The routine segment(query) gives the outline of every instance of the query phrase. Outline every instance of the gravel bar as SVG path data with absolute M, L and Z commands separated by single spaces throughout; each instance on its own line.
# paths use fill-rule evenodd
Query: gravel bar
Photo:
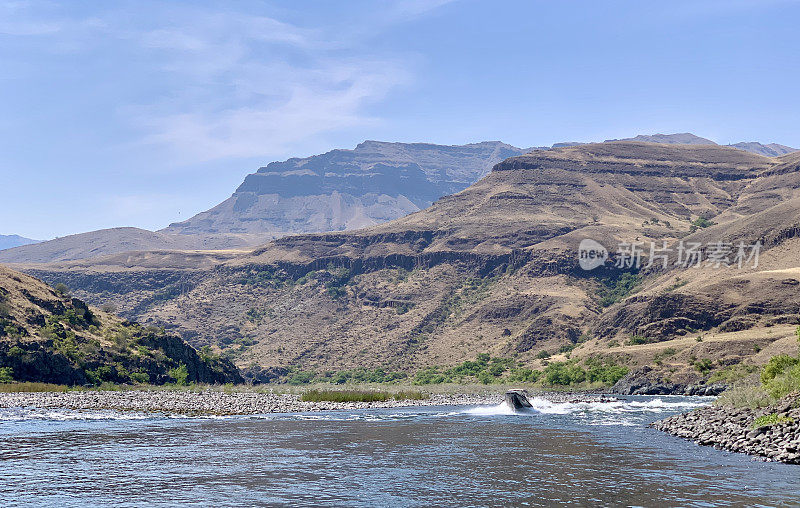
M 378 408 L 412 407 L 417 406 L 446 406 L 497 405 L 505 399 L 502 393 L 465 394 L 432 394 L 424 400 L 392 400 L 372 402 L 302 402 L 299 395 L 249 392 L 193 391 L 133 391 L 18 392 L 10 393 L 0 393 L 0 408 L 57 408 L 79 410 L 106 410 L 169 413 L 178 414 L 242 415 Z M 597 401 L 610 399 L 597 395 L 558 393 L 539 393 L 531 395 L 554 401 Z

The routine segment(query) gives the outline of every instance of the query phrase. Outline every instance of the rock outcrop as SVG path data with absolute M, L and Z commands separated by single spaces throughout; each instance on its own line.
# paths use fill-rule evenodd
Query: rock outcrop
M 713 396 L 718 395 L 727 389 L 728 385 L 724 383 L 692 383 L 688 384 L 665 381 L 654 369 L 648 366 L 643 366 L 627 374 L 611 387 L 610 393 L 622 395 L 675 395 L 698 396 Z
M 0 365 L 5 380 L 42 382 L 69 385 L 98 384 L 102 382 L 128 383 L 133 382 L 160 384 L 171 382 L 240 383 L 244 380 L 233 364 L 208 352 L 199 353 L 179 337 L 155 328 L 146 328 L 130 322 L 125 322 L 106 312 L 90 308 L 80 300 L 54 290 L 35 278 L 0 267 Z

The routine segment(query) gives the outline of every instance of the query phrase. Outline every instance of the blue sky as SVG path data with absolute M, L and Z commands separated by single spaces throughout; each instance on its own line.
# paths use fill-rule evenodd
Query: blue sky
M 797 37 L 799 1 L 741 0 L 646 2 L 592 1 L 580 2 L 437 0 L 317 2 L 0 1 L 0 175 L 4 192 L 0 205 L 0 233 L 43 239 L 106 227 L 129 226 L 157 229 L 210 207 L 229 196 L 246 174 L 271 161 L 353 146 L 365 139 L 456 144 L 496 139 L 520 146 L 548 145 L 560 141 L 594 141 L 645 133 L 690 131 L 722 143 L 754 140 L 800 147 L 800 42 Z

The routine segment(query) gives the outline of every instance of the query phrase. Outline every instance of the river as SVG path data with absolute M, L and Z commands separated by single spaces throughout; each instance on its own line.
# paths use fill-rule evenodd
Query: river
M 582 505 L 691 506 L 800 505 L 800 466 L 755 461 L 750 457 L 704 447 L 646 428 L 649 422 L 711 402 L 707 398 L 663 397 L 625 397 L 623 402 L 559 404 L 533 398 L 534 409 L 518 415 L 503 407 L 424 407 L 236 417 L 203 418 L 127 413 L 24 409 L 0 409 L 0 497 L 4 506 L 170 506 L 188 504 L 212 506 L 318 505 L 341 506 L 535 506 L 571 503 Z

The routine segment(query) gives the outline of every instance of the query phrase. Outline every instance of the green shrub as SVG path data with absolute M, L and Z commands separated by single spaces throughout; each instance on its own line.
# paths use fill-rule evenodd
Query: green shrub
M 63 283 L 57 283 L 54 287 L 55 292 L 60 296 L 64 297 L 68 297 L 70 296 L 68 287 Z
M 653 339 L 645 336 L 639 335 L 632 335 L 627 343 L 630 345 L 639 345 L 648 344 L 657 341 Z
M 498 377 L 502 375 L 506 370 L 506 366 L 502 364 L 498 363 L 495 363 L 488 368 L 488 372 L 493 376 Z
M 637 274 L 629 272 L 622 272 L 617 278 L 608 278 L 601 281 L 604 286 L 598 293 L 600 297 L 600 306 L 607 307 L 622 300 L 634 292 L 641 281 L 641 277 Z
M 792 418 L 785 415 L 781 415 L 774 413 L 770 414 L 764 415 L 755 419 L 751 425 L 751 428 L 755 429 L 763 427 L 775 425 L 785 423 L 794 423 L 794 420 Z
M 547 351 L 545 350 L 543 350 L 538 353 L 537 352 L 536 358 L 542 360 L 550 358 L 551 354 Z
M 700 373 L 704 374 L 710 371 L 713 365 L 713 361 L 707 358 L 701 359 L 694 362 L 694 368 Z
M 615 365 L 608 365 L 606 366 L 593 366 L 588 369 L 587 374 L 587 380 L 592 383 L 600 382 L 606 385 L 613 385 L 628 373 L 628 369 L 626 367 Z
M 552 385 L 557 385 L 566 386 L 583 382 L 586 380 L 586 371 L 579 366 L 568 362 L 554 362 L 547 365 L 543 372 L 545 383 Z
M 690 224 L 693 226 L 695 226 L 695 228 L 706 228 L 714 225 L 715 223 L 703 217 L 698 217 L 698 218 Z
M 188 370 L 186 364 L 180 364 L 180 366 L 174 368 L 169 370 L 168 373 L 169 377 L 175 380 L 175 384 L 182 386 L 188 385 Z
M 739 365 L 728 366 L 713 373 L 708 380 L 709 383 L 721 382 L 730 383 L 743 379 L 759 370 L 758 366 L 742 364 L 737 364 Z
M 315 372 L 309 371 L 298 371 L 291 373 L 287 381 L 291 385 L 299 385 L 308 384 L 312 382 L 316 376 Z
M 13 372 L 13 368 L 9 367 L 2 367 L 0 370 L 0 383 L 5 384 L 14 382 Z
M 105 382 L 112 381 L 115 377 L 115 372 L 111 366 L 105 365 L 93 370 L 86 370 L 85 374 L 89 383 L 95 385 L 99 385 Z
M 390 383 L 407 377 L 407 374 L 400 372 L 388 372 L 381 368 L 371 369 L 362 369 L 349 370 L 327 373 L 321 376 L 316 376 L 315 381 L 327 381 L 336 384 L 343 384 L 348 382 L 365 383 Z
M 55 351 L 71 359 L 75 360 L 79 359 L 80 356 L 75 334 L 70 331 L 66 331 L 63 337 L 56 336 L 53 340 L 53 346 Z
M 761 379 L 762 383 L 766 384 L 789 368 L 797 365 L 800 361 L 799 359 L 788 355 L 779 355 L 771 358 L 763 369 L 761 375 Z
M 371 402 L 386 401 L 390 399 L 401 400 L 420 400 L 427 397 L 419 391 L 403 391 L 395 393 L 384 391 L 335 390 L 308 390 L 301 395 L 301 401 L 320 402 Z
M 790 368 L 787 368 L 765 383 L 763 383 L 764 387 L 770 394 L 773 398 L 778 399 L 783 397 L 791 393 L 800 392 L 800 364 L 796 364 Z M 763 380 L 763 372 L 762 377 Z
M 577 346 L 577 344 L 565 344 L 560 347 L 558 352 L 562 354 L 566 354 L 569 353 L 574 350 Z
M 18 346 L 15 345 L 10 348 L 6 354 L 10 357 L 15 357 L 22 356 L 25 352 L 25 350 L 24 350 Z
M 508 380 L 511 382 L 525 382 L 532 383 L 538 381 L 542 374 L 542 372 L 538 370 L 534 370 L 525 368 L 516 368 L 511 370 Z
M 575 361 L 567 362 L 555 362 L 551 363 L 545 368 L 543 373 L 545 383 L 552 385 L 568 386 L 586 382 L 593 383 L 601 383 L 605 385 L 612 385 L 628 373 L 627 367 L 620 366 L 608 361 L 604 362 L 598 358 L 590 357 L 585 360 L 586 369 L 578 365 Z
M 428 367 L 417 372 L 413 383 L 417 385 L 440 384 L 449 381 L 442 372 L 440 372 L 438 367 Z

